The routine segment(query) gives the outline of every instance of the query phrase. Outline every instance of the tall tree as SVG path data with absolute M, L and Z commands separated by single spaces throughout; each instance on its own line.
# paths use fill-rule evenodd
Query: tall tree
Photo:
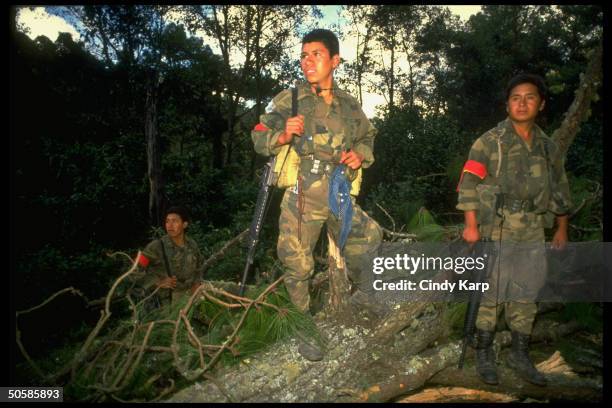
M 73 6 L 69 9 L 80 19 L 83 25 L 82 30 L 86 41 L 93 49 L 97 49 L 109 67 L 116 66 L 123 67 L 128 73 L 128 85 L 136 95 L 137 77 L 144 76 L 144 115 L 143 126 L 146 143 L 147 161 L 147 174 L 150 189 L 148 206 L 151 222 L 156 225 L 160 225 L 164 209 L 163 190 L 164 183 L 161 167 L 157 116 L 159 88 L 162 71 L 162 36 L 168 13 L 172 10 L 172 6 L 129 6 Z
M 603 66 L 602 62 L 603 52 L 603 41 L 600 41 L 596 48 L 591 51 L 589 63 L 585 71 L 580 77 L 580 83 L 575 93 L 574 101 L 564 116 L 563 122 L 559 128 L 555 130 L 552 136 L 556 141 L 560 147 L 558 155 L 561 157 L 565 156 L 568 150 L 580 128 L 580 124 L 590 116 L 591 112 L 591 102 L 595 101 L 599 99 L 597 92 L 603 80 Z
M 261 113 L 262 99 L 269 94 L 270 88 L 264 85 L 264 79 L 273 67 L 281 62 L 285 50 L 295 44 L 291 43 L 293 33 L 308 11 L 307 6 L 220 5 L 186 7 L 186 18 L 191 31 L 202 30 L 209 36 L 215 39 L 221 52 L 224 69 L 223 92 L 226 102 L 226 130 L 224 164 L 231 163 L 236 133 L 236 126 L 242 115 L 240 108 L 249 96 L 256 100 L 254 106 L 256 114 Z M 254 82 L 254 92 L 247 86 Z M 216 152 L 214 156 L 220 156 L 221 152 Z
M 371 82 L 368 90 L 382 92 L 387 104 L 387 111 L 391 112 L 404 101 L 413 107 L 417 88 L 417 73 L 414 68 L 415 58 L 413 47 L 414 39 L 422 24 L 423 7 L 414 5 L 404 6 L 367 6 L 359 5 L 345 7 L 347 19 L 350 24 L 349 34 L 357 37 L 356 52 L 356 60 L 347 66 L 347 72 L 354 77 L 349 81 L 355 83 L 361 101 L 362 100 L 363 84 L 367 81 L 372 81 L 368 72 L 373 72 L 378 79 Z
M 372 46 L 372 40 L 374 27 L 373 20 L 373 16 L 377 6 L 367 5 L 348 5 L 343 7 L 347 15 L 350 27 L 347 34 L 356 39 L 355 50 L 355 60 L 345 66 L 349 81 L 354 83 L 357 88 L 357 92 L 359 103 L 363 105 L 364 78 L 366 73 L 370 71 L 373 65 Z

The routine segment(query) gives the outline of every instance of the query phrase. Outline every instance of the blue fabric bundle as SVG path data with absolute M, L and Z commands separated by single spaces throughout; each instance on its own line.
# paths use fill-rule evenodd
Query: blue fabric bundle
M 340 221 L 341 228 L 340 233 L 339 242 L 337 242 L 338 247 L 342 250 L 346 242 L 351 229 L 351 222 L 353 213 L 353 209 L 350 194 L 351 184 L 346 175 L 346 165 L 338 165 L 335 169 L 330 177 L 328 199 L 330 210 L 335 217 Z

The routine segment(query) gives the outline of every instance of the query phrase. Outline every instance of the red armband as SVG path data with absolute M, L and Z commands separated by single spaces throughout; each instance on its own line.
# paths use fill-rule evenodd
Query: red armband
M 143 267 L 147 267 L 150 261 L 145 255 L 141 253 L 138 259 L 138 264 Z
M 265 131 L 270 130 L 270 129 L 266 127 L 263 123 L 260 122 L 255 126 L 254 131 Z
M 487 176 L 487 169 L 485 165 L 481 163 L 474 160 L 468 160 L 463 167 L 461 175 L 456 191 L 459 191 L 459 187 L 466 171 L 477 176 L 482 180 Z

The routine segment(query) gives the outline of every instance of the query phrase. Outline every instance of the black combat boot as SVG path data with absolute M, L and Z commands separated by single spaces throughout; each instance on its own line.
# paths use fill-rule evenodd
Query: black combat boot
M 494 331 L 488 331 L 477 329 L 476 332 L 476 353 L 477 371 L 483 381 L 488 384 L 495 385 L 499 383 L 496 369 L 495 358 L 495 354 L 492 345 L 495 333 Z
M 511 351 L 507 358 L 508 365 L 518 373 L 525 380 L 536 385 L 545 386 L 547 383 L 546 379 L 534 366 L 529 357 L 528 348 L 530 336 L 512 330 L 512 344 Z

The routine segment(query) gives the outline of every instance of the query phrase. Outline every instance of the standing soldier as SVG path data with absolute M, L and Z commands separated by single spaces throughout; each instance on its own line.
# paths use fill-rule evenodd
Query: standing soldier
M 193 293 L 201 281 L 201 269 L 203 262 L 203 257 L 196 242 L 185 234 L 189 219 L 186 209 L 178 206 L 169 208 L 166 212 L 165 223 L 166 235 L 149 243 L 143 251 L 138 263 L 146 269 L 142 277 L 142 285 L 146 290 L 156 286 L 160 288 L 158 299 L 163 306 L 178 300 L 184 294 Z
M 286 90 L 277 95 L 268 106 L 252 133 L 255 150 L 262 155 L 278 155 L 277 162 L 282 163 L 281 179 L 290 179 L 282 201 L 279 223 L 278 255 L 286 270 L 285 285 L 293 303 L 304 313 L 310 312 L 309 280 L 314 271 L 313 251 L 323 225 L 327 223 L 328 230 L 338 243 L 340 223 L 330 212 L 328 201 L 330 176 L 339 164 L 346 164 L 349 179 L 354 180 L 360 169 L 370 167 L 374 161 L 373 150 L 375 130 L 354 98 L 338 88 L 333 79 L 333 73 L 340 63 L 338 38 L 330 30 L 315 29 L 302 39 L 301 66 L 306 82 L 297 86 L 298 116 L 292 116 L 292 91 Z M 359 269 L 359 257 L 378 245 L 382 239 L 382 229 L 355 202 L 355 197 L 351 196 L 353 210 L 350 233 L 344 248 L 350 278 L 356 280 L 355 272 Z M 312 361 L 323 359 L 323 353 L 317 345 L 299 336 L 299 350 L 301 355 Z
M 571 205 L 567 180 L 562 159 L 557 157 L 558 147 L 535 123 L 538 113 L 544 109 L 547 91 L 543 79 L 537 75 L 519 74 L 510 80 L 506 89 L 506 109 L 508 117 L 476 140 L 471 149 L 458 186 L 459 195 L 457 208 L 465 212 L 464 240 L 471 244 L 481 239 L 490 239 L 500 242 L 498 260 L 489 278 L 490 290 L 483 296 L 476 322 L 477 371 L 485 383 L 494 384 L 498 382 L 492 345 L 499 311 L 505 308 L 505 317 L 512 333 L 512 348 L 506 363 L 529 382 L 539 385 L 546 385 L 546 379 L 533 365 L 528 354 L 528 346 L 537 307 L 534 301 L 545 280 L 546 270 L 544 227 L 551 228 L 556 215 L 557 228 L 552 241 L 552 248 L 561 249 L 567 244 L 568 213 Z M 497 294 L 508 300 L 497 306 Z

